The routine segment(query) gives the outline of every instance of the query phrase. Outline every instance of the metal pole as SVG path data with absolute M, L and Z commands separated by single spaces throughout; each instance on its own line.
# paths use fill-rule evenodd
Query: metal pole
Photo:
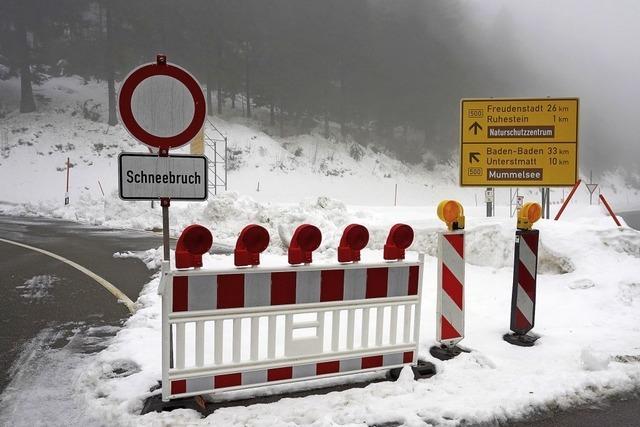
M 603 203 L 608 211 L 610 215 L 618 227 L 621 227 L 621 223 L 620 223 L 612 209 L 609 205 L 606 200 L 602 194 L 599 194 L 599 198 Z
M 486 196 L 486 217 L 491 217 L 492 209 L 491 201 L 490 200 L 491 188 L 487 188 L 485 198 Z
M 398 185 L 396 182 L 395 186 L 394 199 L 394 206 L 397 206 L 397 195 L 398 189 Z
M 217 173 L 218 156 L 217 149 L 217 142 L 214 138 L 213 142 L 214 148 L 214 182 L 213 180 L 214 186 L 214 195 L 218 195 L 217 194 L 218 174 Z
M 578 179 L 578 180 L 573 187 L 571 191 L 567 197 L 564 201 L 559 211 L 554 219 L 555 220 L 557 221 L 560 217 L 563 212 L 570 201 L 581 182 L 581 179 Z
M 169 211 L 170 199 L 166 198 L 161 198 L 162 213 L 163 227 L 163 258 L 166 262 L 170 260 L 170 250 L 169 227 Z
M 546 192 L 547 192 L 546 197 L 546 203 L 547 201 L 546 208 L 546 219 L 549 219 L 550 217 L 550 189 L 551 188 L 547 187 Z
M 64 203 L 65 205 L 69 205 L 70 201 L 69 196 L 69 175 L 70 163 L 70 159 L 68 156 L 67 160 L 66 169 L 66 184 L 65 199 Z
M 514 216 L 513 215 L 513 211 L 512 206 L 513 198 L 512 189 L 510 186 L 509 190 L 510 192 L 509 201 L 510 199 L 509 209 L 510 217 Z
M 224 177 L 225 175 L 224 188 L 226 192 L 227 190 L 227 143 L 227 138 L 225 135 L 224 140 Z
M 592 205 L 592 201 L 593 193 L 589 187 L 590 199 L 590 205 Z M 592 169 L 590 172 L 590 177 L 589 184 L 593 184 L 592 175 Z

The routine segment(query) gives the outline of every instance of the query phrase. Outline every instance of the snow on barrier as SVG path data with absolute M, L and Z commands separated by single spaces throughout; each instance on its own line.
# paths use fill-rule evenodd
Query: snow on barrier
M 399 237 L 390 236 L 398 257 L 391 262 L 363 263 L 359 262 L 311 265 L 311 252 L 319 243 L 318 229 L 304 224 L 298 230 L 289 261 L 308 263 L 275 267 L 260 267 L 258 253 L 266 248 L 263 227 L 254 226 L 248 236 L 246 227 L 237 246 L 236 262 L 252 260 L 250 267 L 176 269 L 164 262 L 159 292 L 162 296 L 162 400 L 304 380 L 401 367 L 408 364 L 416 364 L 419 331 L 421 280 L 424 261 L 423 254 L 414 262 L 404 260 L 404 250 L 411 244 L 405 227 Z M 352 245 L 346 258 L 356 259 L 368 240 L 366 227 L 350 228 L 352 235 L 343 239 L 343 259 L 348 245 Z M 208 241 L 200 229 L 201 236 L 191 239 L 180 238 L 197 252 L 203 249 L 202 240 Z M 190 252 L 188 248 L 180 247 L 175 251 Z
M 540 218 L 541 208 L 537 203 L 526 203 L 519 213 L 515 242 L 514 266 L 510 323 L 510 328 L 514 333 L 504 335 L 504 340 L 514 345 L 525 346 L 532 346 L 538 337 L 527 333 L 533 328 L 535 321 L 536 290 L 539 231 L 531 229 L 532 225 Z

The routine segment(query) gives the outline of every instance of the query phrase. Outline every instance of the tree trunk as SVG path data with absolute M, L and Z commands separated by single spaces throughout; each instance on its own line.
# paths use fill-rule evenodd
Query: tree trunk
M 30 49 L 28 44 L 26 26 L 24 21 L 24 17 L 20 17 L 17 21 L 17 29 L 19 40 L 21 46 L 20 71 L 21 90 L 20 107 L 20 113 L 27 113 L 35 111 L 36 107 L 32 91 L 30 62 Z
M 212 116 L 213 114 L 212 95 L 212 85 L 213 85 L 211 72 L 209 67 L 208 66 L 206 77 L 207 75 L 206 90 L 206 95 L 207 111 L 208 115 Z
M 345 101 L 344 80 L 342 76 L 343 72 L 341 65 L 340 76 L 341 74 L 340 80 L 339 103 L 339 112 L 340 130 L 341 136 L 343 140 L 346 133 L 345 120 Z
M 284 107 L 282 103 L 281 103 L 279 111 L 280 115 L 279 120 L 280 118 L 280 137 L 284 137 Z
M 324 117 L 324 138 L 327 139 L 329 138 L 329 125 L 328 114 L 329 113 L 325 112 Z
M 224 97 L 222 93 L 222 86 L 221 82 L 222 70 L 222 63 L 223 55 L 220 38 L 218 39 L 217 58 L 217 77 L 216 81 L 217 85 L 216 93 L 217 97 L 217 110 L 219 115 L 222 115 Z
M 112 21 L 111 7 L 108 2 L 105 2 L 106 12 L 106 52 L 105 69 L 108 86 L 108 124 L 111 126 L 117 125 L 118 121 L 116 111 L 116 100 L 114 76 L 113 32 Z
M 249 43 L 246 43 L 245 56 L 245 77 L 246 99 L 246 115 L 249 119 L 251 116 L 251 104 L 250 81 L 250 68 Z
M 223 110 L 223 106 L 224 96 L 221 89 L 220 78 L 221 77 L 218 77 L 217 84 L 216 97 L 217 95 L 217 110 L 219 115 L 221 115 Z
M 234 109 L 235 109 L 236 94 L 234 93 L 231 97 L 231 108 Z
M 271 126 L 275 126 L 275 106 L 273 102 L 271 102 L 270 105 L 270 124 Z

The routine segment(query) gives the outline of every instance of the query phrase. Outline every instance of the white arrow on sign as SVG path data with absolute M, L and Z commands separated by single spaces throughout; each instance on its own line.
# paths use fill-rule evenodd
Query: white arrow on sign
M 586 185 L 590 194 L 593 194 L 596 189 L 598 186 L 598 184 L 588 183 Z
M 122 200 L 156 200 L 162 198 L 169 198 L 173 200 L 182 200 L 201 201 L 207 199 L 207 192 L 208 175 L 207 158 L 203 156 L 183 155 L 173 155 L 166 157 L 160 157 L 154 154 L 134 153 L 121 153 L 118 160 L 119 178 L 119 195 Z

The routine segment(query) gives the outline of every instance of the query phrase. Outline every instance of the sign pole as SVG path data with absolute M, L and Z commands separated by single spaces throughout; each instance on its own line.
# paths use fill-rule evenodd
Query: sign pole
M 547 187 L 546 192 L 547 192 L 546 197 L 546 203 L 547 201 L 546 210 L 546 219 L 549 219 L 550 217 L 550 187 Z
M 66 164 L 66 186 L 65 199 L 64 203 L 65 205 L 69 205 L 70 201 L 69 196 L 69 175 L 70 163 L 70 159 L 68 156 Z
M 163 258 L 166 262 L 170 260 L 169 225 L 169 214 L 170 198 L 161 198 L 162 215 L 163 227 Z
M 490 192 L 491 190 L 490 188 L 486 188 L 485 196 L 486 206 L 486 217 L 490 217 L 491 215 L 491 203 L 489 197 Z
M 396 182 L 395 186 L 394 199 L 394 206 L 397 206 L 397 195 L 398 189 L 398 185 Z
M 590 205 L 592 205 L 593 192 L 592 192 L 590 188 L 589 187 L 590 193 Z M 589 183 L 592 184 L 593 184 L 592 175 L 592 170 L 590 170 L 590 178 Z
M 495 216 L 495 189 L 492 187 L 487 187 L 485 193 L 486 211 L 486 215 L 487 217 L 491 217 Z
M 147 146 L 152 154 L 134 153 L 121 153 L 118 158 L 120 198 L 124 200 L 151 200 L 153 209 L 153 200 L 159 199 L 162 208 L 163 272 L 170 268 L 169 208 L 171 199 L 178 200 L 206 200 L 208 193 L 208 171 L 207 160 L 204 155 L 195 156 L 177 155 L 169 157 L 169 150 L 179 148 L 197 138 L 199 152 L 203 151 L 204 127 L 206 116 L 206 102 L 200 85 L 194 77 L 180 67 L 167 63 L 166 55 L 158 54 L 154 63 L 148 63 L 134 69 L 123 81 L 118 97 L 118 112 L 125 129 L 137 140 Z M 163 370 L 162 393 L 163 401 L 167 396 L 169 384 L 167 371 L 174 366 L 172 336 L 172 327 L 166 319 L 166 313 L 170 310 L 164 297 L 162 311 L 163 316 L 162 329 L 163 343 L 162 362 Z M 141 91 L 144 102 L 133 102 L 134 93 L 139 86 L 153 76 L 163 76 L 172 78 L 159 86 L 149 83 L 151 90 Z M 193 102 L 193 116 L 190 122 L 183 123 L 184 103 Z M 171 102 L 167 105 L 158 101 L 158 96 L 169 92 L 173 101 L 180 100 L 184 102 Z M 181 83 L 189 93 L 178 96 L 174 92 L 175 81 Z M 170 127 L 168 135 L 160 137 L 159 133 L 166 134 L 166 125 Z
M 509 209 L 510 217 L 514 216 L 513 215 L 513 189 L 511 186 L 509 189 L 510 194 L 509 197 Z

